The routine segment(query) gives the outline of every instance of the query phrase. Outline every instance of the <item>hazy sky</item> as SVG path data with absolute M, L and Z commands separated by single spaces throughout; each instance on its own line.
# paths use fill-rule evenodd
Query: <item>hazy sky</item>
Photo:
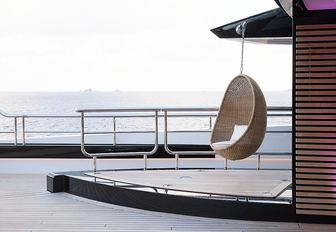
M 89 88 L 106 91 L 117 90 L 146 91 L 158 90 L 177 91 L 210 90 L 223 91 L 231 79 L 239 73 L 240 63 L 241 43 L 220 39 L 210 32 L 212 28 L 277 7 L 273 0 L 237 0 L 233 1 L 221 0 L 56 0 L 0 0 L 0 76 L 1 80 L 0 91 L 77 91 Z M 254 78 L 264 90 L 282 90 L 291 88 L 291 46 L 277 45 L 264 45 L 247 43 L 245 53 L 245 73 Z

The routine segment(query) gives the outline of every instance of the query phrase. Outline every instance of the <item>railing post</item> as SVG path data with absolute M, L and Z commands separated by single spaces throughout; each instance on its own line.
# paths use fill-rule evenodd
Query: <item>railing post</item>
M 116 118 L 114 115 L 113 120 L 113 143 L 115 147 L 117 143 L 117 140 L 116 135 L 117 137 L 116 128 Z
M 225 158 L 225 170 L 229 169 L 228 168 L 228 160 L 229 159 Z
M 83 154 L 88 157 L 92 157 L 85 149 L 85 117 L 84 112 L 80 112 L 81 114 L 81 148 L 82 154 Z
M 144 170 L 147 170 L 147 154 L 146 154 L 143 156 L 144 160 Z
M 260 162 L 261 156 L 259 152 L 257 155 L 257 170 L 260 170 Z
M 212 117 L 210 115 L 209 120 L 209 128 L 211 131 L 212 127 Z
M 26 117 L 22 116 L 22 145 L 25 145 L 26 144 L 25 133 L 25 118 Z
M 85 124 L 84 120 L 85 120 L 84 116 L 84 112 L 81 112 L 81 140 L 82 148 L 84 147 L 85 141 Z
M 93 172 L 96 173 L 97 169 L 97 156 L 93 156 Z
M 158 112 L 159 111 L 155 110 L 154 119 L 155 130 L 153 131 L 155 131 L 154 142 L 156 148 L 158 145 L 159 134 L 158 136 L 159 131 L 158 116 Z M 147 170 L 148 166 L 148 156 L 146 153 L 144 156 L 144 170 Z
M 164 111 L 164 142 L 166 146 L 168 143 L 168 127 L 167 129 L 168 125 L 168 118 L 167 111 Z
M 18 131 L 17 124 L 17 117 L 14 117 L 14 145 L 17 146 L 18 140 L 18 136 L 17 129 Z
M 165 150 L 170 154 L 175 156 L 175 170 L 178 170 L 179 167 L 178 162 L 178 154 L 170 152 L 170 150 L 168 148 L 168 115 L 167 110 L 164 110 L 164 140 Z
M 155 142 L 154 140 L 155 145 L 158 145 L 159 139 L 159 117 L 158 112 L 159 111 L 155 110 Z

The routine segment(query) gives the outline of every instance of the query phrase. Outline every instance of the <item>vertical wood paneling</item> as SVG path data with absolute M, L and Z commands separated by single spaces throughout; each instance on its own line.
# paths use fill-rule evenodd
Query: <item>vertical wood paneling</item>
M 300 25 L 296 26 L 295 53 L 295 84 L 294 88 L 295 92 L 295 146 L 296 161 L 295 166 L 295 194 L 296 210 L 297 214 L 315 215 L 336 216 L 336 108 L 336 24 L 324 24 L 322 25 Z

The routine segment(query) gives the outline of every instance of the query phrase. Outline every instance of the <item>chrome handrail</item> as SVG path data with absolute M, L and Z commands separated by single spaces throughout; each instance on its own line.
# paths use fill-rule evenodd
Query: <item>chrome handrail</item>
M 85 109 L 77 110 L 77 112 L 81 113 L 82 130 L 81 135 L 82 133 L 81 147 L 83 147 L 85 143 L 84 138 L 84 113 L 100 113 L 123 112 L 128 112 L 132 113 L 139 112 L 147 112 L 156 111 L 156 127 L 158 122 L 158 117 L 163 116 L 164 120 L 164 148 L 167 153 L 175 156 L 175 169 L 179 169 L 179 155 L 213 155 L 216 153 L 213 151 L 174 151 L 169 148 L 168 144 L 168 133 L 177 133 L 186 132 L 185 130 L 181 130 L 171 131 L 168 130 L 168 116 L 173 117 L 180 116 L 187 117 L 188 115 L 195 116 L 189 112 L 197 112 L 196 115 L 201 116 L 210 117 L 209 124 L 211 129 L 212 125 L 212 117 L 214 117 L 218 114 L 216 113 L 209 114 L 209 112 L 219 111 L 217 107 L 189 108 L 173 108 L 128 108 L 96 109 Z M 89 156 L 94 158 L 94 170 L 96 170 L 96 160 L 97 156 L 130 156 L 134 154 L 142 154 L 138 152 L 132 152 L 112 153 L 106 153 L 94 154 L 88 155 L 84 148 L 82 151 L 84 155 Z M 269 107 L 268 110 L 271 111 L 289 111 L 293 108 L 289 107 Z M 276 114 L 272 113 L 267 115 L 272 116 L 291 116 L 291 114 L 285 114 L 281 113 Z M 260 155 L 263 153 L 258 153 L 257 162 L 257 169 L 260 169 Z M 145 170 L 147 167 L 147 156 L 143 158 L 145 158 Z M 158 138 L 158 130 L 157 126 L 155 131 L 156 135 L 156 138 Z M 175 114 L 175 113 L 188 112 L 190 114 Z M 197 131 L 193 130 L 193 132 L 209 132 L 210 130 L 203 131 Z M 227 160 L 225 160 L 225 168 L 227 168 Z M 206 112 L 207 114 L 198 114 L 201 112 Z M 117 131 L 114 129 L 113 133 L 116 135 Z M 173 114 L 168 114 L 168 112 L 176 112 Z M 286 132 L 292 132 L 290 131 L 281 131 L 281 133 Z M 158 113 L 163 113 L 163 115 L 158 115 Z M 276 131 L 272 131 L 271 133 L 276 133 Z
M 217 116 L 218 107 L 190 107 L 186 108 L 168 107 L 164 108 L 128 108 L 96 109 L 81 109 L 76 111 L 82 115 L 53 115 L 31 114 L 9 114 L 3 111 L 0 111 L 0 116 L 14 119 L 14 130 L 10 131 L 0 131 L 0 133 L 9 133 L 14 134 L 14 146 L 18 146 L 21 139 L 20 145 L 25 146 L 27 134 L 39 133 L 70 134 L 79 134 L 84 137 L 83 132 L 85 135 L 96 134 L 113 134 L 113 146 L 117 145 L 117 134 L 138 133 L 154 133 L 154 147 L 151 151 L 145 152 L 129 152 L 125 154 L 125 152 L 107 153 L 88 153 L 85 149 L 85 139 L 81 139 L 81 148 L 84 155 L 94 158 L 95 163 L 97 156 L 105 157 L 110 156 L 134 156 L 143 155 L 145 162 L 145 170 L 147 167 L 147 156 L 153 154 L 157 151 L 158 147 L 159 128 L 158 124 L 159 118 L 163 118 L 164 122 L 164 129 L 163 133 L 164 139 L 164 147 L 167 153 L 175 156 L 176 164 L 176 168 L 178 168 L 179 155 L 193 155 L 197 154 L 206 155 L 213 155 L 214 151 L 174 151 L 169 148 L 168 135 L 170 133 L 195 133 L 193 132 L 209 133 L 213 125 L 213 118 Z M 84 118 L 112 118 L 113 130 L 88 132 L 84 131 L 84 125 L 81 126 L 81 131 L 73 130 L 27 130 L 26 126 L 28 118 L 79 118 L 84 123 Z M 197 129 L 187 130 L 183 129 L 173 130 L 168 130 L 168 117 L 178 118 L 195 117 L 202 117 L 209 118 L 209 127 L 206 129 Z M 155 130 L 117 130 L 117 119 L 122 118 L 152 118 L 155 118 Z M 287 117 L 291 116 L 292 107 L 268 107 L 268 117 Z M 289 133 L 292 131 L 267 131 L 267 133 Z M 260 168 L 260 157 L 260 153 L 257 158 L 258 161 L 257 168 Z M 19 127 L 22 130 L 19 137 Z M 101 113 L 107 113 L 103 115 L 96 115 Z M 227 168 L 227 160 L 225 165 Z
M 5 133 L 14 133 L 14 145 L 17 146 L 18 142 L 18 120 L 16 119 L 21 118 L 23 122 L 24 115 L 18 114 L 10 114 L 1 110 L 0 111 L 0 115 L 6 118 L 13 118 L 14 120 L 14 131 L 2 132 Z
M 125 157 L 133 156 L 137 156 L 142 155 L 144 158 L 145 163 L 144 164 L 144 168 L 146 171 L 147 167 L 147 157 L 152 155 L 155 154 L 158 149 L 158 109 L 141 109 L 137 108 L 139 109 L 132 109 L 132 111 L 126 110 L 116 109 L 104 110 L 106 109 L 88 110 L 79 110 L 76 112 L 80 112 L 81 116 L 81 148 L 82 154 L 88 157 L 92 157 L 93 159 L 93 170 L 95 173 L 97 169 L 96 167 L 97 157 L 106 157 L 127 156 Z M 94 153 L 90 153 L 86 151 L 85 146 L 85 113 L 109 112 L 144 112 L 142 111 L 150 112 L 154 112 L 155 126 L 155 130 L 154 147 L 151 151 L 145 152 L 110 152 Z M 116 133 L 115 129 L 112 133 Z M 114 139 L 114 140 L 116 144 L 116 140 Z
M 191 108 L 163 108 L 162 110 L 164 114 L 164 148 L 166 152 L 170 155 L 173 155 L 175 158 L 175 169 L 179 169 L 179 156 L 182 155 L 215 155 L 215 151 L 178 151 L 172 150 L 169 148 L 168 137 L 168 131 L 169 133 L 176 132 L 183 132 L 181 131 L 169 131 L 168 128 L 168 112 L 173 112 L 190 111 L 196 111 L 199 109 Z M 267 110 L 270 111 L 290 111 L 293 109 L 290 107 L 268 107 Z M 260 167 L 260 156 L 265 153 L 256 153 L 257 157 L 257 168 L 259 171 Z M 271 113 L 273 114 L 267 114 L 267 116 L 292 116 L 292 114 L 277 114 Z M 290 131 L 267 131 L 267 133 L 288 133 L 292 131 Z M 218 108 L 213 108 L 209 107 L 211 108 L 203 108 L 202 111 L 211 111 L 217 110 L 218 112 Z M 212 125 L 211 120 L 211 116 L 210 119 L 210 130 L 208 131 L 202 131 L 205 132 L 211 132 Z M 225 169 L 227 169 L 228 168 L 227 163 L 228 161 L 225 157 Z
M 42 118 L 46 119 L 51 118 L 80 118 L 80 115 L 54 115 L 32 114 L 10 114 L 4 111 L 0 111 L 0 115 L 7 118 L 14 118 L 14 130 L 10 131 L 0 131 L 1 134 L 14 134 L 14 145 L 17 146 L 18 144 L 18 125 L 19 119 L 21 119 L 21 123 L 27 119 L 32 118 Z M 212 118 L 216 116 L 217 114 L 207 110 L 211 109 L 218 110 L 218 107 L 200 108 L 174 108 L 155 108 L 161 111 L 165 109 L 171 111 L 173 110 L 177 112 L 176 114 L 170 113 L 169 117 L 181 118 L 190 117 L 209 117 L 209 130 L 212 126 Z M 26 134 L 44 134 L 42 133 L 58 134 L 62 133 L 67 134 L 71 133 L 74 134 L 80 134 L 80 131 L 76 131 L 62 130 L 58 131 L 52 130 L 31 130 L 27 131 L 25 125 L 22 125 L 22 141 L 21 145 L 26 145 Z M 85 117 L 92 118 L 113 118 L 115 128 L 115 120 L 119 118 L 146 118 L 153 117 L 147 114 L 133 114 L 131 115 L 122 115 L 118 114 L 112 115 L 91 115 Z M 291 111 L 292 107 L 268 107 L 269 112 L 268 116 L 272 117 L 279 116 L 284 117 L 291 116 L 291 114 L 281 113 L 274 113 L 272 112 Z M 198 111 L 209 111 L 204 114 L 199 113 L 201 112 L 187 113 L 179 114 L 179 112 L 187 110 Z M 121 108 L 119 109 L 115 109 L 121 112 L 131 112 L 133 108 Z M 112 131 L 107 133 L 117 134 L 118 133 L 138 133 L 134 131 L 118 132 Z M 169 131 L 169 133 L 173 133 L 188 132 L 188 131 L 177 130 L 175 131 Z M 153 108 L 137 108 L 142 111 L 147 111 Z M 99 109 L 99 111 L 110 111 L 110 109 Z M 205 132 L 204 130 L 200 131 L 195 130 L 191 131 L 192 132 Z M 86 111 L 92 111 L 96 109 L 83 109 Z M 151 133 L 151 131 L 143 131 L 143 133 Z M 158 115 L 159 118 L 164 117 L 164 115 Z M 274 133 L 273 131 L 268 133 Z
M 77 110 L 81 115 L 81 150 L 84 155 L 88 157 L 93 157 L 93 169 L 96 173 L 96 163 L 97 157 L 118 156 L 125 156 L 144 155 L 145 165 L 144 169 L 147 169 L 147 156 L 152 155 L 157 151 L 158 147 L 158 112 L 165 112 L 168 110 L 172 110 L 176 112 L 184 112 L 182 111 L 196 112 L 218 111 L 218 108 L 213 107 L 205 108 L 196 108 L 124 108 L 102 109 L 83 109 Z M 155 111 L 155 146 L 153 150 L 149 152 L 117 152 L 99 153 L 89 154 L 85 149 L 85 127 L 84 123 L 85 119 L 84 120 L 85 113 L 100 113 L 123 112 L 152 112 Z M 166 128 L 165 130 L 165 142 L 167 137 Z M 169 147 L 165 145 L 165 149 Z M 166 113 L 165 115 L 165 121 L 166 119 Z M 115 129 L 113 132 L 116 133 Z
M 179 155 L 215 155 L 215 152 L 213 151 L 173 151 L 169 148 L 168 143 L 168 110 L 172 110 L 170 109 L 163 109 L 164 115 L 164 148 L 166 152 L 170 155 L 174 155 L 175 157 L 175 168 L 176 170 L 179 169 Z M 213 108 L 210 108 L 209 111 L 213 111 Z

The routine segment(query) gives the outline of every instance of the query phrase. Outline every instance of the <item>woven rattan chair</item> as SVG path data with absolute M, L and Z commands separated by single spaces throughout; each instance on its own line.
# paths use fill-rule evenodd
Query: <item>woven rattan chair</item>
M 253 79 L 246 75 L 241 74 L 234 78 L 229 85 L 223 98 L 211 136 L 211 146 L 216 153 L 230 160 L 236 160 L 243 159 L 253 154 L 258 149 L 262 142 L 265 134 L 267 121 L 267 110 L 264 96 L 261 90 L 257 84 Z M 240 128 L 244 128 L 244 131 L 237 137 L 237 133 L 235 128 Z M 236 134 L 234 140 L 230 139 Z

